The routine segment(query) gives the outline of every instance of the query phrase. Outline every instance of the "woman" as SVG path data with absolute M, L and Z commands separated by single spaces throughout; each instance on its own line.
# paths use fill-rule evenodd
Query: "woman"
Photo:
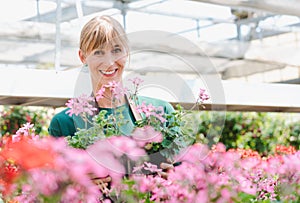
M 79 57 L 83 64 L 88 67 L 92 84 L 93 95 L 97 95 L 98 91 L 104 86 L 114 81 L 122 85 L 122 77 L 127 60 L 129 57 L 129 47 L 127 38 L 124 30 L 119 22 L 109 16 L 100 16 L 92 19 L 84 26 L 81 32 L 80 41 Z M 116 100 L 114 98 L 111 91 L 105 90 L 102 98 L 98 100 L 96 104 L 99 111 L 104 110 L 108 111 L 108 115 L 114 113 L 116 109 L 123 107 L 122 113 L 125 121 L 123 126 L 121 126 L 121 132 L 126 135 L 130 135 L 134 128 L 136 120 L 138 119 L 136 110 L 128 101 L 125 94 Z M 65 113 L 70 109 L 67 108 L 54 116 L 49 127 L 49 134 L 56 137 L 69 135 L 73 136 L 76 130 L 79 125 L 75 122 L 78 120 L 78 116 L 73 115 L 71 116 Z M 138 96 L 134 103 L 138 105 L 143 103 L 150 104 L 157 107 L 162 106 L 165 113 L 169 113 L 174 111 L 173 107 L 167 102 L 160 100 L 147 97 Z M 100 189 L 104 192 L 107 190 L 106 188 L 111 180 L 111 176 L 104 178 L 95 178 L 95 183 L 99 185 Z M 155 164 L 162 163 L 162 157 L 151 158 Z M 169 169 L 173 167 L 173 165 L 164 163 L 162 166 L 163 169 Z
M 127 60 L 129 57 L 129 47 L 127 37 L 123 28 L 118 21 L 109 16 L 100 16 L 92 19 L 84 26 L 81 32 L 80 41 L 79 57 L 83 64 L 88 67 L 91 79 L 93 91 L 93 95 L 96 95 L 99 90 L 105 85 L 114 81 L 122 85 L 122 77 Z M 121 126 L 121 131 L 128 136 L 134 128 L 137 115 L 134 108 L 129 104 L 125 94 L 117 100 L 114 100 L 114 95 L 112 95 L 111 91 L 105 91 L 103 97 L 97 101 L 97 106 L 99 111 L 107 109 L 108 115 L 114 113 L 116 108 L 124 107 L 123 114 L 125 120 L 127 121 L 125 125 Z M 77 118 L 66 114 L 68 110 L 67 108 L 53 117 L 48 130 L 50 135 L 58 137 L 59 136 L 63 136 L 74 135 L 78 126 L 76 122 Z M 147 97 L 138 97 L 134 104 L 139 105 L 143 102 L 157 107 L 162 106 L 166 114 L 174 111 L 173 107 L 167 102 L 160 100 Z

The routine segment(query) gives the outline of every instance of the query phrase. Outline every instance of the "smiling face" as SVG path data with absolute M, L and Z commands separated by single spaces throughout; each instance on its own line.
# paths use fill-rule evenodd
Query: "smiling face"
M 88 65 L 90 72 L 94 90 L 98 91 L 101 87 L 103 85 L 107 84 L 112 81 L 121 82 L 122 80 L 122 76 L 126 62 L 127 58 L 127 53 L 124 47 L 116 43 L 112 43 L 114 44 L 101 48 L 95 49 L 90 52 L 85 59 L 85 63 Z
M 108 16 L 102 16 L 94 18 L 87 23 L 83 28 L 81 33 L 80 44 L 79 56 L 82 62 L 88 65 L 90 72 L 94 94 L 104 85 L 111 81 L 122 82 L 122 76 L 127 59 L 128 53 L 128 44 L 125 32 L 122 27 L 117 21 L 112 18 Z

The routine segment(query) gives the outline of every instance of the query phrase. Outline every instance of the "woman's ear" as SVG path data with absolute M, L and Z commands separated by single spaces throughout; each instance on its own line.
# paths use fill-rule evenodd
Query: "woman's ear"
M 85 64 L 86 63 L 86 59 L 84 54 L 82 50 L 80 48 L 78 52 L 79 56 L 79 57 L 82 63 Z

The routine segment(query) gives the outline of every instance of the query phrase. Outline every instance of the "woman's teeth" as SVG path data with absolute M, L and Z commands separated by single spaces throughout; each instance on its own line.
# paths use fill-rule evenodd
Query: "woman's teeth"
M 115 73 L 117 69 L 114 69 L 116 70 L 108 71 L 100 70 L 101 73 L 105 75 L 109 75 Z

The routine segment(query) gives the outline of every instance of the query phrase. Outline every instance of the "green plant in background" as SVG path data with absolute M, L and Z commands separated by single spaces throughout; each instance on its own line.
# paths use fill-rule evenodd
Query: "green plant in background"
M 46 135 L 48 134 L 47 129 L 49 124 L 50 118 L 49 113 L 48 115 L 49 110 L 48 108 L 40 107 L 35 107 L 33 108 L 21 106 L 2 106 L 2 110 L 0 112 L 0 134 L 3 135 L 10 135 L 15 134 L 18 129 L 24 124 L 28 122 L 32 124 L 34 124 L 36 134 Z
M 300 149 L 300 122 L 293 122 L 289 124 L 289 132 L 288 141 L 291 145 L 296 147 L 296 149 Z
M 222 112 L 201 112 L 197 113 L 200 120 L 197 136 L 200 142 L 208 143 L 208 138 L 211 137 L 215 138 L 214 142 L 218 141 L 224 143 L 227 148 L 242 148 L 255 150 L 262 154 L 265 154 L 269 151 L 274 151 L 276 145 L 294 146 L 299 150 L 300 136 L 300 123 L 287 123 L 286 117 L 282 116 L 282 113 L 268 113 L 246 112 L 227 112 L 224 124 L 220 121 L 223 117 Z

